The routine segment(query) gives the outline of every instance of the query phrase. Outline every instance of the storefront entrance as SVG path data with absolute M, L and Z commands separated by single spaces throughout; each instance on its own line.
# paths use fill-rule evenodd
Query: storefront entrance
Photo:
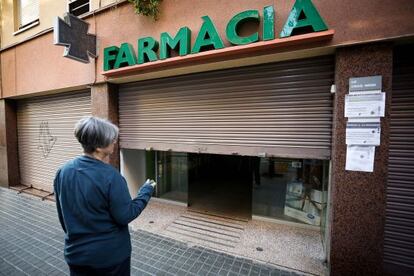
M 190 163 L 188 195 L 188 206 L 190 210 L 203 212 L 225 216 L 229 216 L 233 218 L 250 219 L 251 215 L 252 177 L 251 157 L 205 154 L 190 154 L 189 159 Z
M 164 201 L 175 202 L 187 206 L 188 210 L 238 219 L 250 220 L 252 216 L 310 225 L 325 230 L 329 172 L 329 161 L 313 159 L 303 159 L 207 154 L 180 152 L 129 150 L 123 149 L 122 154 L 122 173 L 126 178 L 133 196 L 138 191 L 138 187 L 148 178 L 156 179 L 157 185 L 154 197 Z
M 323 225 L 326 202 L 328 165 L 331 153 L 332 111 L 332 95 L 330 91 L 334 74 L 334 60 L 332 56 L 323 56 L 192 74 L 119 85 L 119 110 L 120 144 L 126 164 L 123 174 L 135 177 L 136 181 L 127 179 L 135 191 L 146 177 L 155 178 L 158 183 L 155 197 L 184 204 L 193 210 L 249 219 L 254 216 L 305 224 L 317 227 Z M 127 153 L 135 150 L 142 152 L 136 155 Z

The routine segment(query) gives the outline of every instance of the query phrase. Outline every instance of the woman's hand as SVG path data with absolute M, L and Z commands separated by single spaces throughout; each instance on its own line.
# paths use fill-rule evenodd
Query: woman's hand
M 151 185 L 151 186 L 155 188 L 156 184 L 157 184 L 154 180 L 150 179 L 147 179 L 145 183 L 143 184 L 147 184 L 147 183 Z

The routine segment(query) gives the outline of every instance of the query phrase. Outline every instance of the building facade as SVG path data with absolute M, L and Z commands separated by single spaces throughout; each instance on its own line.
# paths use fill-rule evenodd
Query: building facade
M 412 275 L 414 270 L 414 59 L 411 52 L 414 45 L 414 2 L 410 0 L 386 1 L 327 1 L 323 0 L 255 1 L 162 1 L 157 21 L 134 13 L 134 7 L 126 1 L 76 1 L 1 0 L 1 16 L 0 185 L 52 198 L 54 172 L 66 161 L 83 152 L 73 136 L 73 125 L 84 116 L 94 115 L 110 119 L 120 127 L 119 145 L 110 161 L 127 179 L 131 194 L 135 193 L 146 178 L 155 178 L 158 183 L 155 196 L 167 204 L 174 202 L 195 210 L 244 219 L 267 218 L 277 222 L 320 230 L 331 275 Z M 63 57 L 64 47 L 55 44 L 58 29 L 53 27 L 57 16 L 62 17 L 66 11 L 89 23 L 88 32 L 97 36 L 97 57 L 86 63 Z M 93 50 L 82 39 L 90 39 L 82 24 L 70 21 L 65 38 L 73 44 L 67 55 L 85 55 Z

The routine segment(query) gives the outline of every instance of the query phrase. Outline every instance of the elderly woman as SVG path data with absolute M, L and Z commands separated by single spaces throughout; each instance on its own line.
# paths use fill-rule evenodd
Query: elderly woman
M 141 188 L 136 198 L 131 199 L 125 179 L 113 167 L 106 163 L 109 159 L 109 155 L 113 152 L 118 136 L 118 128 L 107 120 L 94 117 L 88 117 L 80 120 L 75 127 L 75 136 L 83 148 L 85 154 L 68 162 L 58 170 L 54 182 L 54 186 L 58 216 L 62 227 L 65 233 L 65 244 L 64 255 L 69 266 L 71 275 L 130 275 L 130 267 L 131 245 L 128 223 L 135 219 L 145 208 L 154 190 L 155 182 L 147 180 Z

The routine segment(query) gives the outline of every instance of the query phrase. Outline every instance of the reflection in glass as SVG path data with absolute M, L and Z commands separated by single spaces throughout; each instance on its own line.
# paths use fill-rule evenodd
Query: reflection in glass
M 289 221 L 305 223 L 317 226 L 321 225 L 321 219 L 324 219 L 324 211 L 326 207 L 327 181 L 327 167 L 328 161 L 317 160 L 299 159 L 260 158 L 260 162 L 256 160 L 258 169 L 253 171 L 253 214 L 256 215 L 270 217 Z
M 324 232 L 326 224 L 326 212 L 329 169 L 329 161 L 308 159 L 267 158 L 243 156 L 238 156 L 156 151 L 158 152 L 146 152 L 146 159 L 147 177 L 157 179 L 158 184 L 156 190 L 155 197 L 187 203 L 190 208 L 207 211 L 223 215 L 248 218 L 254 215 L 317 226 L 321 226 Z
M 163 152 L 159 151 L 157 154 L 157 180 L 156 197 L 187 203 L 188 183 L 188 153 L 172 152 Z

